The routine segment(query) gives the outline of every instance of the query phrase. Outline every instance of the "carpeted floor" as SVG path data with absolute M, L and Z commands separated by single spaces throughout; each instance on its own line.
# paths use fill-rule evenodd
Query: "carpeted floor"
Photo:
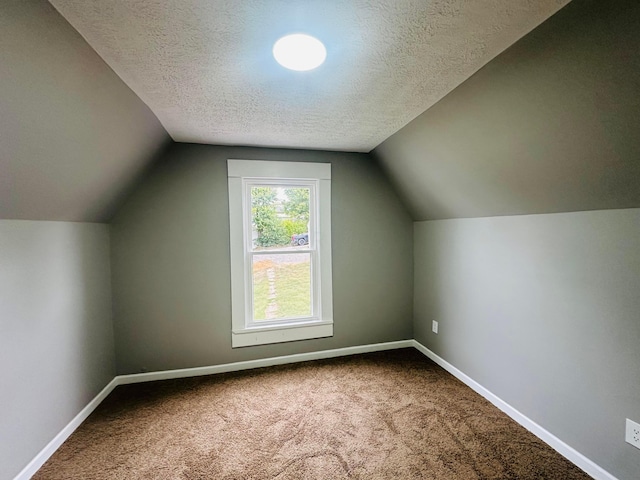
M 534 479 L 567 480 L 591 478 L 452 376 L 411 348 L 234 373 L 118 387 L 38 472 L 33 479 L 188 479 L 392 479 Z

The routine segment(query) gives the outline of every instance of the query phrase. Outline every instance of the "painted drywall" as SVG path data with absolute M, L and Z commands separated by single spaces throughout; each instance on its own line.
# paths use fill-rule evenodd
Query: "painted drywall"
M 415 262 L 414 329 L 416 339 L 521 412 L 621 480 L 635 480 L 640 472 L 640 451 L 624 442 L 625 417 L 640 421 L 640 248 L 640 208 L 572 213 L 417 222 L 414 231 Z M 439 334 L 431 333 L 431 320 L 439 320 Z
M 3 367 L 0 377 L 0 478 L 9 479 L 18 474 L 115 375 L 114 339 L 112 325 L 108 226 L 97 224 L 0 220 L 0 363 Z
M 0 141 L 0 218 L 12 219 L 87 221 L 107 221 L 118 200 L 169 137 L 148 107 L 139 99 L 53 7 L 46 0 L 3 0 L 0 4 Z
M 117 366 L 120 374 L 201 366 L 412 338 L 412 296 L 413 292 L 412 221 L 376 163 L 366 154 L 205 146 L 188 144 L 174 144 L 168 153 L 147 176 L 115 216 L 112 223 L 112 275 Z M 332 241 L 334 337 L 262 346 L 231 349 L 231 310 L 227 165 L 228 158 L 294 161 L 330 162 L 332 166 Z
M 633 0 L 573 0 L 564 8 L 492 61 L 441 101 L 380 145 L 375 152 L 408 204 L 415 220 L 472 217 L 640 207 L 640 136 L 636 133 L 640 120 L 640 41 L 640 3 Z

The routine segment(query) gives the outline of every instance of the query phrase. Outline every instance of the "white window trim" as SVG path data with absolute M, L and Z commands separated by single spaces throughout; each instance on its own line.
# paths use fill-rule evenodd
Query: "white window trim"
M 228 159 L 228 168 L 231 272 L 232 307 L 232 348 L 333 336 L 331 249 L 331 165 L 319 163 L 264 161 Z M 316 309 L 310 318 L 286 320 L 258 324 L 248 321 L 247 311 L 251 302 L 251 255 L 247 254 L 247 246 L 250 241 L 250 221 L 245 214 L 245 207 L 248 201 L 247 187 L 254 183 L 273 183 L 279 185 L 297 182 L 314 186 L 317 201 L 316 238 L 312 240 L 319 261 L 315 262 L 319 268 L 312 275 L 314 303 Z M 314 253 L 311 247 L 303 251 Z

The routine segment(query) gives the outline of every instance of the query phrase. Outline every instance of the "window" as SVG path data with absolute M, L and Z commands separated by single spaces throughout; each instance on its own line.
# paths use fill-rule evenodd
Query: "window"
M 232 347 L 239 347 L 333 336 L 331 258 L 331 164 L 237 160 L 228 160 L 231 271 L 232 289 Z

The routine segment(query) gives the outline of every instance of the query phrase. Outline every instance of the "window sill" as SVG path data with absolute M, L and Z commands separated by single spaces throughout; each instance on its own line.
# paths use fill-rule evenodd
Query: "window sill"
M 302 324 L 255 327 L 232 331 L 232 348 L 261 345 L 303 340 L 329 337 L 333 336 L 333 321 L 325 321 Z

